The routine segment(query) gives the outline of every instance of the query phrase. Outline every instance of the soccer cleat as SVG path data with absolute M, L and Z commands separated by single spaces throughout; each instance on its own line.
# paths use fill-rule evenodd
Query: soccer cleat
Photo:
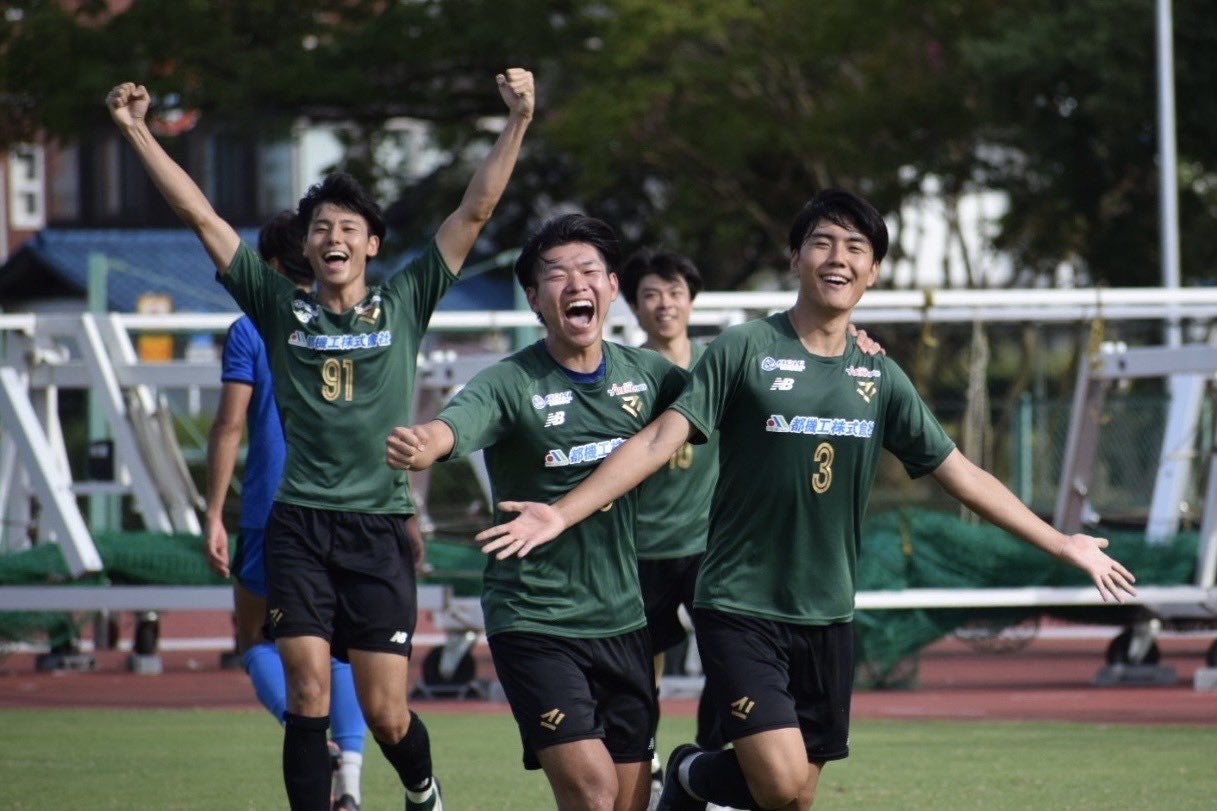
M 705 811 L 707 803 L 691 796 L 679 782 L 679 769 L 681 762 L 689 755 L 703 750 L 692 744 L 681 744 L 674 749 L 669 757 L 662 790 L 655 811 Z
M 350 794 L 345 794 L 333 804 L 332 811 L 360 811 L 360 805 Z
M 424 801 L 418 802 L 411 800 L 409 791 L 407 792 L 405 804 L 405 811 L 443 811 L 442 788 L 440 781 L 433 775 L 431 779 L 433 790 Z

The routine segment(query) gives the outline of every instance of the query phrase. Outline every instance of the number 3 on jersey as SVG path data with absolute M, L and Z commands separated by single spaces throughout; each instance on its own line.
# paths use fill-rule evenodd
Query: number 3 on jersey
M 322 384 L 321 393 L 326 401 L 333 402 L 341 398 L 348 402 L 353 399 L 354 379 L 354 361 L 349 359 L 338 360 L 333 358 L 325 359 L 321 369 Z
M 831 443 L 823 442 L 818 445 L 813 454 L 814 461 L 819 466 L 817 471 L 810 476 L 811 487 L 816 494 L 823 494 L 831 487 L 833 474 L 832 467 L 835 453 Z

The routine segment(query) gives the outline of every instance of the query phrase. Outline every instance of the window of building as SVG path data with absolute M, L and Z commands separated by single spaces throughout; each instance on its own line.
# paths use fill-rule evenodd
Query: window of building
M 23 143 L 12 148 L 8 156 L 8 207 L 10 228 L 21 230 L 38 230 L 44 227 L 46 222 L 45 153 L 42 146 Z

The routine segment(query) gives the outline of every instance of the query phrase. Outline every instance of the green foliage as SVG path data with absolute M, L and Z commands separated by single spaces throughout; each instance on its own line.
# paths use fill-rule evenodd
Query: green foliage
M 110 85 L 126 77 L 146 82 L 158 97 L 201 110 L 205 121 L 275 134 L 299 117 L 347 122 L 345 167 L 372 181 L 392 170 L 377 163 L 376 146 L 392 138 L 385 124 L 404 115 L 432 123 L 435 145 L 454 156 L 395 205 L 390 217 L 407 242 L 433 230 L 468 179 L 468 160 L 493 135 L 477 125 L 502 109 L 489 77 L 510 63 L 532 67 L 540 82 L 538 117 L 521 166 L 486 237 L 502 247 L 518 243 L 526 228 L 558 206 L 576 204 L 621 226 L 629 243 L 661 242 L 695 257 L 714 290 L 741 287 L 759 269 L 782 271 L 786 227 L 799 204 L 826 184 L 857 188 L 893 215 L 933 175 L 948 200 L 980 187 L 1005 191 L 1013 204 L 995 241 L 1013 254 L 1026 282 L 1041 281 L 1065 260 L 1106 284 L 1147 284 L 1158 279 L 1157 158 L 1154 5 L 1150 0 L 974 0 L 848 2 L 844 0 L 517 0 L 421 0 L 387 3 L 376 0 L 141 0 L 119 15 L 106 15 L 102 2 L 75 3 L 11 2 L 9 22 L 0 32 L 0 145 L 40 131 L 71 141 L 106 123 L 100 100 Z M 1217 0 L 1174 3 L 1184 276 L 1204 280 L 1217 275 L 1217 243 L 1207 237 L 1217 212 L 1217 113 L 1205 102 L 1217 77 Z
M 1039 808 L 1105 811 L 1115 808 L 1209 809 L 1217 786 L 1208 755 L 1211 730 L 1201 727 L 1005 723 L 915 722 L 855 722 L 849 759 L 826 767 L 816 802 L 816 809 L 986 809 L 1008 811 Z M 281 809 L 287 805 L 279 774 L 280 730 L 262 711 L 186 711 L 44 710 L 0 710 L 0 780 L 6 788 L 5 808 L 17 811 L 152 807 L 174 811 Z M 463 811 L 523 811 L 554 806 L 543 775 L 522 770 L 517 731 L 508 711 L 462 714 L 438 713 L 418 704 L 431 732 L 435 765 L 445 785 L 446 806 Z M 370 741 L 364 763 L 365 808 L 400 808 L 400 788 L 392 772 Z M 692 719 L 675 717 L 662 720 L 658 740 L 663 754 L 692 735 Z

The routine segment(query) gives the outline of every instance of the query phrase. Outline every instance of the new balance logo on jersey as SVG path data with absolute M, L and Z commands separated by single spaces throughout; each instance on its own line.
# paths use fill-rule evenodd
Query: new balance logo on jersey
M 559 725 L 563 722 L 565 715 L 560 709 L 555 708 L 541 714 L 540 721 L 541 726 L 552 731 L 556 731 Z
M 408 643 L 409 639 L 409 636 L 407 632 L 399 630 L 393 633 L 388 641 L 392 644 L 404 645 Z
M 731 702 L 731 714 L 735 717 L 745 721 L 755 706 L 755 701 L 746 696 Z
M 865 402 L 870 403 L 872 398 L 877 393 L 877 384 L 871 380 L 863 380 L 858 382 L 856 392 L 863 398 Z
M 788 391 L 792 390 L 795 382 L 793 378 L 779 377 L 774 379 L 770 389 L 772 391 Z
M 547 428 L 564 424 L 565 420 L 565 411 L 557 411 L 547 414 L 544 425 Z

